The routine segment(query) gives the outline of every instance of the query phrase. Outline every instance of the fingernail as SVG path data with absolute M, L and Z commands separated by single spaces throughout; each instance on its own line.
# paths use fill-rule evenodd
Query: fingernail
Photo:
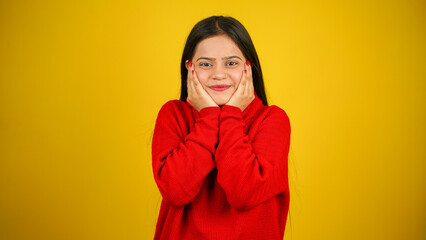
M 192 70 L 192 74 L 194 74 L 194 70 Z
M 247 70 L 243 70 L 245 71 L 246 74 L 247 72 Z
M 248 62 L 247 60 L 246 65 L 249 66 L 250 64 L 249 60 Z
M 192 61 L 189 61 L 189 67 L 192 67 Z

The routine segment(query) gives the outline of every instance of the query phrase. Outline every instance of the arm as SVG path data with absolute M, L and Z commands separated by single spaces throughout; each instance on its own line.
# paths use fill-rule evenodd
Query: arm
M 220 111 L 220 107 L 211 107 L 203 108 L 200 112 L 200 116 L 195 123 L 194 127 L 188 135 L 184 136 L 178 122 L 179 117 L 183 119 L 173 108 L 173 105 L 169 102 L 164 105 L 159 112 L 156 122 L 152 145 L 152 160 L 154 177 L 160 192 L 165 200 L 171 204 L 180 207 L 189 203 L 193 200 L 200 190 L 206 176 L 215 166 L 213 159 L 213 155 L 218 138 L 218 118 Z
M 215 155 L 216 166 L 218 170 L 217 180 L 226 193 L 227 199 L 231 206 L 238 210 L 245 210 L 254 207 L 259 204 L 282 192 L 288 191 L 288 168 L 287 164 L 290 139 L 290 123 L 285 111 L 275 106 L 268 114 L 261 124 L 251 143 L 250 144 L 248 136 L 243 132 L 243 122 L 241 110 L 237 107 L 224 105 L 219 118 L 219 143 Z

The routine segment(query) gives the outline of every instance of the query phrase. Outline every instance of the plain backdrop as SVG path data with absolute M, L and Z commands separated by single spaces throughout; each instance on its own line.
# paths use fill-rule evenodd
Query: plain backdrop
M 290 211 L 285 240 L 426 239 L 426 115 L 426 26 L 426 3 L 419 0 L 371 0 L 349 1 L 326 0 L 276 1 L 114 1 L 107 0 L 53 1 L 0 1 L 0 239 L 10 240 L 37 239 L 152 239 L 161 201 L 161 196 L 154 181 L 151 163 L 151 141 L 157 113 L 165 102 L 180 97 L 180 60 L 186 38 L 195 23 L 212 15 L 232 16 L 241 21 L 251 35 L 258 53 L 263 71 L 269 105 L 277 105 L 288 113 L 292 126 L 291 147 L 289 157 L 291 194 Z

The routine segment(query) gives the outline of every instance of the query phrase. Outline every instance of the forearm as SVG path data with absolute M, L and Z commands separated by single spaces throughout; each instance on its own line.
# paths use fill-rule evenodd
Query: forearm
M 170 124 L 169 116 L 162 115 L 163 119 L 157 121 L 154 133 L 152 148 L 152 154 L 154 177 L 160 191 L 162 195 L 167 201 L 176 206 L 183 206 L 191 202 L 198 193 L 206 176 L 215 166 L 213 156 L 218 138 L 218 116 L 220 111 L 219 107 L 215 108 L 212 107 L 201 111 L 201 116 L 197 121 L 189 134 L 185 136 L 181 136 L 180 127 Z
M 231 107 L 223 108 L 219 120 L 219 143 L 215 155 L 215 160 L 218 171 L 218 182 L 225 191 L 229 202 L 234 208 L 242 210 L 250 208 L 272 197 L 281 192 L 286 191 L 288 186 L 287 171 L 287 161 L 290 137 L 290 126 L 287 116 L 284 111 L 273 111 L 263 122 L 252 140 L 244 132 L 244 124 L 241 111 L 239 109 Z

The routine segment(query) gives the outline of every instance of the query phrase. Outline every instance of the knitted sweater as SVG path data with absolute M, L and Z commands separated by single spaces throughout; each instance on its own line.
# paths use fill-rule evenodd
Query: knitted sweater
M 152 145 L 152 163 L 155 181 L 163 198 L 161 205 L 154 238 L 155 240 L 172 239 L 184 240 L 189 239 L 227 239 L 232 240 L 245 239 L 283 239 L 289 206 L 288 166 L 287 164 L 290 141 L 290 123 L 286 112 L 277 106 L 265 106 L 255 93 L 255 98 L 243 112 L 237 107 L 229 105 L 202 108 L 199 112 L 187 102 L 176 100 L 170 100 L 162 106 L 157 116 Z

